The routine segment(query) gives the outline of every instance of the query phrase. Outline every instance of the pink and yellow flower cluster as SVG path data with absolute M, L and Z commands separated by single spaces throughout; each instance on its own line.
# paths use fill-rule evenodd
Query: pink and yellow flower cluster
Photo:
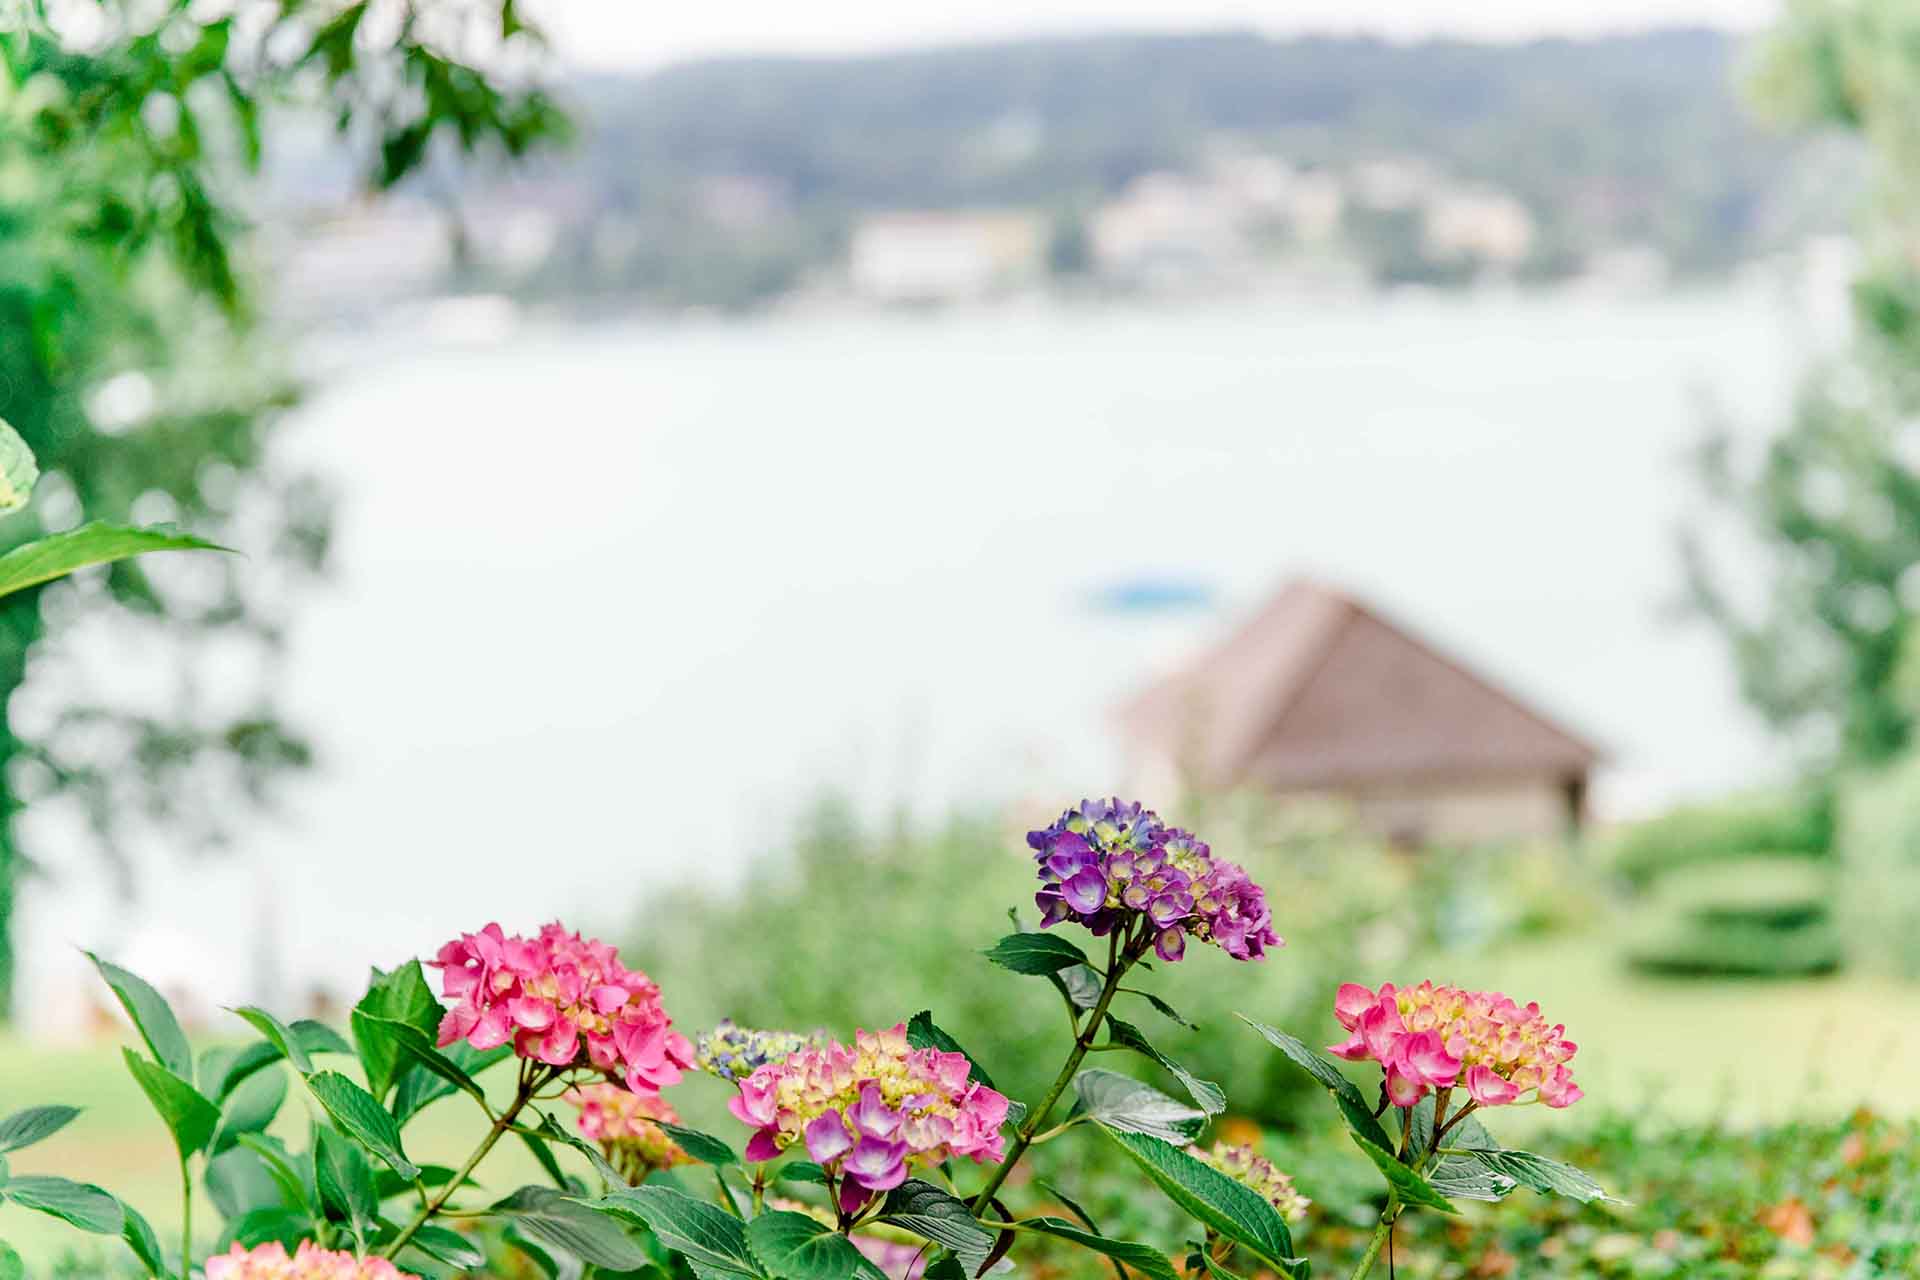
M 661 1170 L 689 1161 L 688 1155 L 656 1122 L 680 1123 L 680 1116 L 672 1105 L 657 1095 L 638 1094 L 611 1083 L 596 1083 L 568 1090 L 562 1099 L 577 1108 L 576 1126 L 587 1140 L 601 1145 L 611 1162 L 630 1172 Z
M 875 1034 L 859 1030 L 853 1048 L 831 1041 L 805 1046 L 782 1060 L 762 1066 L 742 1081 L 729 1105 L 734 1117 L 757 1130 L 745 1150 L 749 1161 L 768 1161 L 797 1144 L 839 1184 L 840 1206 L 847 1213 L 857 1212 L 874 1194 L 896 1188 L 907 1176 L 908 1167 L 935 1165 L 954 1157 L 996 1162 L 1005 1156 L 1001 1128 L 1009 1110 L 1006 1097 L 970 1078 L 970 1064 L 963 1054 L 911 1047 L 903 1024 Z
M 1388 982 L 1375 991 L 1359 984 L 1343 984 L 1336 995 L 1335 1012 L 1340 1024 L 1351 1033 L 1347 1041 L 1328 1047 L 1331 1053 L 1351 1061 L 1376 1061 L 1385 1071 L 1385 1093 L 1395 1106 L 1412 1107 L 1430 1090 L 1463 1086 L 1479 1106 L 1495 1106 L 1537 1101 L 1556 1108 L 1567 1107 L 1584 1095 L 1567 1064 L 1578 1046 L 1564 1038 L 1565 1026 L 1549 1024 L 1532 1002 L 1523 1007 L 1502 993 L 1474 991 L 1424 981 L 1418 987 L 1401 989 Z
M 311 1242 L 302 1242 L 291 1257 L 279 1241 L 259 1244 L 250 1250 L 235 1242 L 227 1254 L 209 1256 L 204 1267 L 206 1280 L 402 1280 L 404 1275 L 389 1260 L 375 1257 L 360 1259 L 350 1252 L 323 1249 Z
M 1249 1146 L 1221 1141 L 1208 1150 L 1195 1147 L 1188 1149 L 1191 1155 L 1252 1190 L 1270 1203 L 1287 1221 L 1296 1223 L 1304 1219 L 1311 1202 L 1295 1188 L 1292 1179 Z
M 642 973 L 622 967 L 612 945 L 583 938 L 554 922 L 532 937 L 504 934 L 497 923 L 443 945 L 433 964 L 443 971 L 443 994 L 455 1002 L 442 1021 L 438 1042 L 442 1047 L 463 1039 L 478 1050 L 511 1043 L 517 1055 L 558 1068 L 590 1067 L 622 1082 L 635 1093 L 653 1093 L 680 1080 L 694 1058 L 688 1039 L 673 1030 L 656 985 Z

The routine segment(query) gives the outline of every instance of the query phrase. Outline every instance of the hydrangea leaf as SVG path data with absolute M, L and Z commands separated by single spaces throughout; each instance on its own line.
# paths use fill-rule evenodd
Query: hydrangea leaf
M 244 1006 L 232 1011 L 254 1027 L 279 1054 L 287 1059 L 302 1076 L 310 1075 L 314 1068 L 306 1050 L 294 1032 L 268 1011 L 252 1006 Z
M 24 1280 L 25 1271 L 23 1263 L 18 1253 L 9 1245 L 4 1240 L 0 1240 L 0 1280 Z
M 486 1254 L 467 1237 L 449 1229 L 426 1223 L 417 1229 L 410 1243 L 422 1252 L 457 1271 L 472 1271 L 480 1269 L 486 1261 Z
M 272 1206 L 252 1210 L 228 1226 L 227 1233 L 231 1240 L 249 1249 L 270 1242 L 278 1242 L 294 1253 L 302 1241 L 311 1237 L 315 1226 L 310 1217 L 283 1207 Z
M 593 1266 L 621 1272 L 636 1271 L 650 1261 L 645 1251 L 615 1219 L 581 1202 L 544 1187 L 530 1186 L 521 1188 L 492 1207 L 495 1212 L 511 1217 L 519 1228 L 543 1244 L 556 1247 Z
M 285 1056 L 275 1044 L 264 1040 L 250 1043 L 242 1047 L 217 1046 L 203 1051 L 199 1059 L 196 1078 L 211 1100 L 223 1104 L 232 1092 L 259 1071 L 281 1060 Z
M 1226 1096 L 1218 1084 L 1197 1077 L 1154 1047 L 1137 1027 L 1109 1014 L 1107 1022 L 1111 1042 L 1132 1049 L 1158 1064 L 1178 1079 L 1198 1107 L 1209 1116 L 1219 1114 L 1226 1109 Z
M 220 1121 L 220 1111 L 188 1083 L 162 1066 L 147 1059 L 129 1049 L 123 1049 L 123 1058 L 129 1070 L 169 1129 L 181 1155 L 190 1155 L 206 1148 Z
M 168 1003 L 155 989 L 136 975 L 100 958 L 91 951 L 85 953 L 113 992 L 156 1061 L 169 1072 L 191 1086 L 194 1081 L 194 1063 L 191 1047 Z
M 719 1138 L 700 1131 L 663 1121 L 656 1121 L 657 1126 L 677 1143 L 689 1155 L 699 1162 L 715 1166 L 731 1166 L 740 1164 L 739 1157 L 727 1143 Z
M 94 522 L 28 542 L 0 556 L 0 597 L 71 574 L 82 568 L 124 560 L 140 554 L 170 550 L 231 550 L 206 540 L 165 526 L 146 528 Z
M 1581 1203 L 1615 1201 L 1596 1180 L 1578 1168 L 1530 1152 L 1513 1150 L 1476 1150 L 1471 1159 L 1494 1174 L 1508 1178 L 1539 1193 L 1567 1197 Z
M 372 1236 L 375 1222 L 379 1215 L 379 1202 L 371 1167 L 358 1145 L 330 1128 L 316 1127 L 313 1153 L 316 1187 L 322 1204 L 338 1211 L 347 1220 L 361 1249 Z
M 155 1231 L 147 1220 L 132 1206 L 122 1202 L 121 1206 L 124 1218 L 122 1238 L 149 1276 L 164 1277 L 168 1275 L 166 1258 Z
M 805 1214 L 787 1211 L 769 1211 L 748 1222 L 744 1233 L 753 1256 L 776 1280 L 887 1280 L 884 1274 L 854 1246 L 846 1236 Z
M 31 449 L 14 428 L 4 420 L 0 420 L 0 515 L 12 513 L 26 507 L 39 475 L 36 461 Z
M 1181 1280 L 1168 1257 L 1149 1246 L 1135 1242 L 1112 1239 L 1084 1230 L 1063 1219 L 1052 1217 L 1022 1219 L 1023 1226 L 1070 1242 L 1113 1259 L 1150 1280 Z
M 1016 973 L 1033 976 L 1048 975 L 1075 965 L 1086 965 L 1090 963 L 1086 955 L 1074 944 L 1059 936 L 1045 933 L 1021 932 L 1005 936 L 982 953 L 993 963 Z
M 257 1072 L 229 1095 L 221 1108 L 221 1121 L 212 1142 L 211 1152 L 217 1155 L 232 1147 L 243 1133 L 262 1132 L 277 1114 L 285 1099 L 288 1089 L 287 1077 L 283 1071 Z
M 440 1078 L 456 1089 L 484 1102 L 484 1093 L 467 1072 L 437 1049 L 431 1036 L 408 1022 L 376 1015 L 356 1007 L 350 1016 L 354 1037 L 372 1094 L 382 1100 L 392 1091 L 403 1071 L 416 1066 Z
M 682 1254 L 697 1269 L 703 1267 L 716 1273 L 766 1279 L 766 1273 L 748 1249 L 744 1223 L 723 1209 L 662 1185 L 653 1184 L 615 1191 L 597 1203 L 601 1209 L 634 1217 L 647 1225 L 665 1246 Z
M 1458 1209 L 1419 1174 L 1399 1162 L 1390 1151 L 1356 1134 L 1353 1140 L 1383 1174 L 1402 1202 L 1408 1205 L 1431 1208 L 1449 1214 L 1457 1213 Z
M 0 1190 L 0 1196 L 24 1208 L 32 1209 L 59 1218 L 84 1231 L 96 1234 L 121 1235 L 125 1222 L 123 1210 L 117 1198 L 99 1187 L 49 1175 L 13 1175 Z
M 64 1127 L 80 1114 L 80 1108 L 64 1105 L 45 1105 L 26 1108 L 0 1120 L 0 1154 L 20 1149 L 43 1140 Z
M 608 1188 L 625 1185 L 626 1180 L 608 1161 L 600 1148 L 586 1141 L 577 1134 L 556 1122 L 550 1114 L 540 1113 L 540 1122 L 537 1129 L 539 1136 L 549 1141 L 556 1141 L 577 1151 L 584 1155 Z
M 308 1088 L 340 1129 L 390 1166 L 402 1177 L 410 1180 L 418 1176 L 419 1170 L 404 1153 L 399 1128 L 391 1115 L 364 1089 L 339 1072 L 323 1071 L 307 1076 Z
M 920 1179 L 908 1179 L 889 1193 L 881 1208 L 880 1220 L 952 1249 L 970 1275 L 984 1265 L 994 1243 L 994 1237 L 977 1223 L 970 1207 L 938 1186 Z
M 1123 987 L 1121 991 L 1128 994 L 1137 995 L 1147 1000 L 1151 1007 L 1164 1017 L 1184 1028 L 1197 1031 L 1199 1027 L 1186 1019 L 1163 999 L 1145 990 Z
M 435 1071 L 423 1063 L 416 1063 L 401 1072 L 391 1108 L 397 1122 L 404 1127 L 418 1112 L 431 1103 L 458 1091 L 458 1086 L 447 1074 Z M 512 1055 L 511 1045 L 503 1045 L 487 1050 L 475 1050 L 463 1040 L 438 1051 L 439 1057 L 460 1070 L 469 1080 Z
M 1394 1144 L 1359 1090 L 1332 1062 L 1316 1053 L 1295 1037 L 1240 1014 L 1235 1014 L 1328 1090 L 1356 1138 L 1390 1150 Z
M 283 1203 L 312 1213 L 317 1195 L 317 1178 L 311 1166 L 312 1156 L 295 1157 L 276 1139 L 258 1133 L 244 1133 L 237 1136 L 238 1143 L 258 1155 L 279 1186 Z
M 374 968 L 367 990 L 350 1015 L 350 1029 L 372 1093 L 378 1098 L 386 1099 L 410 1051 L 433 1050 L 443 1011 L 424 978 L 419 962 L 415 959 L 389 973 Z M 459 1087 L 477 1093 L 470 1082 L 454 1081 Z
M 1103 1124 L 1102 1129 L 1173 1202 L 1195 1219 L 1249 1250 L 1264 1263 L 1288 1275 L 1300 1275 L 1305 1264 L 1293 1256 L 1293 1242 L 1286 1223 L 1270 1203 L 1255 1192 L 1191 1156 L 1178 1147 L 1147 1135 L 1123 1131 Z
M 277 1180 L 263 1159 L 250 1149 L 234 1146 L 209 1160 L 202 1176 L 209 1197 L 224 1219 L 233 1220 L 256 1208 L 284 1206 L 283 1194 Z
M 1081 1112 L 1111 1129 L 1147 1135 L 1172 1143 L 1186 1144 L 1206 1121 L 1206 1114 L 1178 1101 L 1142 1082 L 1114 1072 L 1094 1069 L 1082 1072 L 1075 1081 Z

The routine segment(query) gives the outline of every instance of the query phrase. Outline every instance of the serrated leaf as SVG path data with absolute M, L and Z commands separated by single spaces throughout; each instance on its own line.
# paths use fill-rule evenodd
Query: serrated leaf
M 977 1223 L 970 1207 L 938 1186 L 923 1180 L 910 1178 L 888 1193 L 877 1219 L 950 1248 L 970 1274 L 984 1265 L 995 1238 Z
M 551 1115 L 541 1113 L 537 1132 L 543 1139 L 559 1142 L 574 1149 L 584 1155 L 604 1182 L 610 1187 L 624 1185 L 627 1180 L 608 1161 L 603 1152 L 597 1147 L 558 1123 Z M 549 1170 L 549 1177 L 553 1176 L 553 1170 Z
M 284 1056 L 277 1046 L 265 1041 L 254 1041 L 242 1047 L 217 1046 L 204 1051 L 200 1056 L 196 1078 L 205 1095 L 218 1104 L 223 1104 L 234 1091 L 260 1071 L 282 1060 Z
M 1516 1189 L 1517 1183 L 1511 1178 L 1492 1172 L 1470 1157 L 1448 1156 L 1429 1166 L 1422 1174 L 1433 1189 L 1450 1200 L 1466 1199 L 1493 1203 L 1503 1200 Z
M 1163 999 L 1147 991 L 1133 988 L 1122 988 L 1123 993 L 1137 995 L 1147 1000 L 1150 1006 L 1164 1017 L 1184 1028 L 1197 1031 L 1199 1027 L 1186 1019 Z
M 1266 1199 L 1175 1146 L 1151 1136 L 1119 1130 L 1103 1125 L 1102 1129 L 1167 1196 L 1185 1212 L 1222 1235 L 1235 1241 L 1268 1265 L 1290 1274 L 1297 1274 L 1302 1264 L 1293 1255 L 1293 1242 L 1285 1221 Z
M 1492 1173 L 1509 1178 L 1535 1192 L 1566 1197 L 1581 1203 L 1613 1200 L 1595 1179 L 1578 1168 L 1526 1151 L 1501 1150 L 1497 1151 L 1476 1151 L 1471 1159 Z
M 949 1053 L 959 1053 L 968 1060 L 971 1077 L 989 1088 L 995 1088 L 991 1076 L 973 1055 L 969 1053 L 948 1033 L 933 1022 L 930 1010 L 922 1010 L 911 1017 L 907 1024 L 908 1043 L 915 1048 L 930 1048 Z
M 486 1262 L 486 1254 L 472 1241 L 454 1230 L 426 1223 L 417 1229 L 411 1241 L 411 1245 L 436 1260 L 457 1270 L 476 1270 Z
M 740 1158 L 727 1143 L 721 1139 L 697 1130 L 662 1121 L 656 1121 L 657 1126 L 677 1143 L 689 1156 L 702 1163 L 715 1166 L 731 1166 L 740 1164 Z
M 646 1253 L 619 1223 L 601 1211 L 548 1188 L 527 1185 L 491 1207 L 495 1212 L 512 1218 L 520 1229 L 546 1245 L 557 1247 L 591 1265 L 615 1271 L 634 1271 L 650 1262 Z
M 1332 1062 L 1320 1056 L 1295 1037 L 1240 1014 L 1235 1014 L 1328 1090 L 1355 1137 L 1387 1149 L 1394 1147 L 1392 1140 L 1374 1115 L 1373 1110 L 1359 1090 Z
M 221 1110 L 221 1119 L 212 1143 L 211 1153 L 218 1155 L 234 1145 L 242 1133 L 262 1132 L 277 1114 L 285 1099 L 288 1089 L 287 1078 L 282 1071 L 255 1073 L 230 1095 Z
M 391 1108 L 397 1122 L 404 1127 L 421 1110 L 431 1103 L 460 1090 L 446 1074 L 437 1072 L 424 1065 L 418 1064 L 402 1070 Z M 511 1045 L 502 1045 L 486 1051 L 475 1050 L 463 1040 L 439 1050 L 441 1058 L 463 1072 L 470 1080 L 512 1055 Z
M 1111 1239 L 1082 1229 L 1063 1219 L 1051 1217 L 1022 1219 L 1024 1226 L 1070 1242 L 1112 1258 L 1151 1280 L 1181 1280 L 1167 1256 L 1148 1246 L 1134 1242 Z
M 1091 1069 L 1082 1072 L 1074 1081 L 1080 1109 L 1089 1117 L 1110 1128 L 1152 1136 L 1171 1143 L 1188 1144 L 1206 1120 L 1205 1113 L 1178 1101 L 1139 1080 L 1110 1071 Z
M 0 597 L 65 576 L 86 567 L 119 561 L 141 554 L 172 550 L 203 550 L 226 551 L 230 549 L 167 526 L 139 527 L 91 522 L 68 531 L 52 534 L 18 546 L 0 557 Z
M 411 1056 L 425 1063 L 422 1053 L 438 1057 L 435 1047 L 438 1026 L 445 1013 L 424 978 L 419 962 L 415 959 L 389 973 L 374 968 L 368 989 L 350 1014 L 350 1029 L 372 1094 L 384 1100 L 392 1089 L 404 1062 Z M 451 1082 L 478 1095 L 478 1089 L 462 1074 Z
M 116 997 L 156 1061 L 165 1069 L 191 1086 L 194 1081 L 194 1065 L 191 1047 L 168 1003 L 155 989 L 136 975 L 100 958 L 92 952 L 85 952 Z M 1 564 L 8 557 L 0 557 Z
M 1220 1114 L 1226 1109 L 1226 1098 L 1223 1090 L 1213 1082 L 1198 1078 L 1154 1047 L 1137 1027 L 1108 1014 L 1107 1022 L 1111 1041 L 1131 1049 L 1152 1060 L 1177 1078 L 1197 1106 L 1209 1116 Z
M 747 1223 L 745 1234 L 752 1256 L 778 1280 L 887 1280 L 884 1274 L 856 1248 L 846 1236 L 805 1214 L 787 1211 L 769 1211 Z
M 302 1157 L 294 1156 L 276 1139 L 257 1133 L 244 1133 L 237 1136 L 238 1143 L 260 1157 L 279 1187 L 283 1203 L 311 1214 L 315 1206 L 314 1198 L 317 1191 L 311 1171 L 310 1156 Z
M 0 1154 L 11 1152 L 42 1141 L 64 1127 L 80 1114 L 80 1108 L 63 1105 L 44 1105 L 26 1108 L 13 1113 L 0 1122 Z
M 125 1221 L 119 1200 L 98 1186 L 76 1182 L 62 1177 L 26 1174 L 9 1178 L 0 1194 L 17 1205 L 57 1217 L 82 1230 L 96 1234 L 121 1235 Z
M 224 1219 L 234 1220 L 257 1208 L 278 1206 L 287 1208 L 279 1182 L 263 1158 L 249 1148 L 234 1146 L 209 1160 L 202 1177 L 209 1197 Z
M 123 1050 L 123 1058 L 129 1070 L 169 1129 L 181 1154 L 189 1155 L 205 1149 L 220 1121 L 220 1111 L 188 1083 L 162 1066 L 145 1058 L 128 1048 Z
M 1435 1209 L 1450 1214 L 1458 1212 L 1455 1206 L 1414 1171 L 1401 1163 L 1387 1150 L 1357 1135 L 1352 1134 L 1354 1141 L 1382 1173 L 1404 1204 Z
M 765 1273 L 748 1248 L 743 1222 L 719 1208 L 662 1185 L 652 1184 L 615 1191 L 598 1203 L 606 1209 L 630 1215 L 645 1223 L 665 1246 L 684 1255 L 691 1264 L 724 1274 L 753 1277 L 764 1280 Z
M 282 1207 L 265 1207 L 251 1211 L 229 1226 L 226 1238 L 250 1248 L 269 1242 L 277 1241 L 293 1253 L 303 1240 L 308 1238 L 314 1229 L 312 1220 L 305 1215 Z
M 398 1127 L 392 1116 L 365 1090 L 339 1072 L 315 1072 L 306 1079 L 308 1087 L 339 1129 L 388 1164 L 400 1176 L 410 1180 L 418 1176 L 420 1170 L 405 1156 Z
M 291 1029 L 270 1012 L 253 1006 L 243 1006 L 232 1011 L 250 1024 L 303 1076 L 311 1075 L 314 1067 L 305 1049 Z
M 775 1172 L 774 1178 L 777 1183 L 782 1181 L 824 1186 L 828 1184 L 828 1177 L 823 1168 L 817 1163 L 803 1159 L 795 1159 L 779 1166 Z
M 1042 976 L 1054 973 L 1073 965 L 1090 965 L 1088 957 L 1074 944 L 1054 934 L 1023 932 L 1006 935 L 982 953 L 993 963 L 1016 973 L 1033 976 Z
M 379 1213 L 379 1204 L 371 1167 L 359 1145 L 329 1128 L 316 1127 L 313 1149 L 315 1183 L 322 1204 L 334 1208 L 349 1223 L 360 1246 L 364 1249 Z

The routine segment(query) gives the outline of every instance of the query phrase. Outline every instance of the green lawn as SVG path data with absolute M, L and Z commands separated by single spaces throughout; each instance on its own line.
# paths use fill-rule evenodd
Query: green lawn
M 1620 966 L 1612 940 L 1591 935 L 1436 962 L 1432 976 L 1537 1000 L 1581 1046 L 1575 1065 L 1589 1099 L 1568 1115 L 1552 1117 L 1554 1128 L 1566 1130 L 1604 1109 L 1649 1109 L 1678 1121 L 1720 1117 L 1739 1125 L 1766 1123 L 1797 1115 L 1843 1112 L 1864 1101 L 1892 1117 L 1920 1115 L 1920 1076 L 1898 1067 L 1920 1058 L 1920 988 L 1849 975 L 1787 982 L 1678 981 L 1637 976 Z M 100 1183 L 135 1203 L 164 1234 L 179 1229 L 179 1189 L 168 1137 L 123 1069 L 117 1045 L 43 1048 L 0 1038 L 0 1109 L 56 1100 L 86 1107 L 85 1115 L 54 1139 L 13 1158 L 21 1172 L 56 1172 Z M 476 1134 L 477 1108 L 457 1095 L 435 1104 L 408 1133 L 408 1152 L 418 1160 L 457 1164 Z M 82 1238 L 48 1219 L 14 1208 L 0 1208 L 0 1234 L 32 1259 Z M 483 1183 L 502 1192 L 540 1178 L 537 1168 L 519 1145 L 506 1144 L 479 1170 Z M 299 1131 L 312 1104 L 296 1091 L 278 1123 L 284 1137 L 304 1146 Z M 1526 1107 L 1501 1117 L 1502 1136 L 1519 1137 L 1552 1114 Z M 684 1088 L 704 1105 L 718 1095 L 717 1083 L 697 1080 Z M 510 1075 L 496 1070 L 495 1087 Z

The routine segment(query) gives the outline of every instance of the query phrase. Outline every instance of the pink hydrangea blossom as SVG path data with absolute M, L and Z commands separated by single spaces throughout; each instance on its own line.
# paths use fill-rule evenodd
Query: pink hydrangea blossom
M 680 1116 L 672 1105 L 658 1095 L 638 1094 L 611 1083 L 599 1082 L 567 1090 L 562 1099 L 577 1108 L 576 1125 L 583 1137 L 600 1145 L 609 1160 L 636 1182 L 649 1172 L 688 1162 L 691 1157 L 655 1122 L 680 1123 Z
M 1523 1007 L 1504 994 L 1422 982 L 1418 987 L 1402 989 L 1389 982 L 1375 991 L 1359 984 L 1343 984 L 1335 996 L 1335 1015 L 1350 1037 L 1328 1050 L 1349 1061 L 1372 1061 L 1383 1067 L 1385 1094 L 1396 1107 L 1411 1107 L 1431 1090 L 1462 1086 L 1480 1107 L 1538 1101 L 1555 1108 L 1567 1107 L 1584 1095 L 1567 1065 L 1578 1047 L 1564 1038 L 1565 1026 L 1548 1024 L 1535 1003 Z
M 258 1245 L 250 1250 L 235 1242 L 228 1253 L 207 1258 L 204 1269 L 206 1280 L 401 1280 L 404 1275 L 387 1259 L 375 1257 L 361 1259 L 349 1252 L 323 1249 L 311 1242 L 302 1242 L 290 1257 L 282 1243 L 273 1241 Z
M 1312 1202 L 1296 1189 L 1291 1177 L 1256 1152 L 1252 1146 L 1218 1141 L 1209 1150 L 1194 1146 L 1187 1149 L 1189 1154 L 1252 1190 L 1265 1199 L 1291 1224 L 1303 1221 Z
M 855 1213 L 873 1194 L 890 1190 L 905 1180 L 909 1166 L 930 1166 L 961 1156 L 983 1163 L 1004 1158 L 1002 1127 L 1009 1109 L 1006 1097 L 970 1078 L 970 1064 L 963 1054 L 911 1047 L 903 1024 L 881 1032 L 858 1031 L 853 1048 L 831 1041 L 807 1045 L 779 1061 L 763 1065 L 739 1083 L 739 1093 L 728 1103 L 733 1116 L 756 1130 L 745 1151 L 749 1160 L 766 1161 L 798 1144 L 840 1184 L 841 1209 Z
M 650 1094 L 679 1081 L 694 1059 L 692 1044 L 673 1029 L 656 985 L 642 973 L 621 967 L 614 947 L 598 940 L 587 940 L 554 922 L 532 937 L 505 934 L 496 923 L 447 943 L 432 963 L 443 971 L 443 995 L 455 1002 L 442 1021 L 438 1037 L 441 1047 L 463 1039 L 478 1050 L 511 1043 L 516 1054 L 557 1068 L 589 1067 L 625 1084 L 635 1094 Z

